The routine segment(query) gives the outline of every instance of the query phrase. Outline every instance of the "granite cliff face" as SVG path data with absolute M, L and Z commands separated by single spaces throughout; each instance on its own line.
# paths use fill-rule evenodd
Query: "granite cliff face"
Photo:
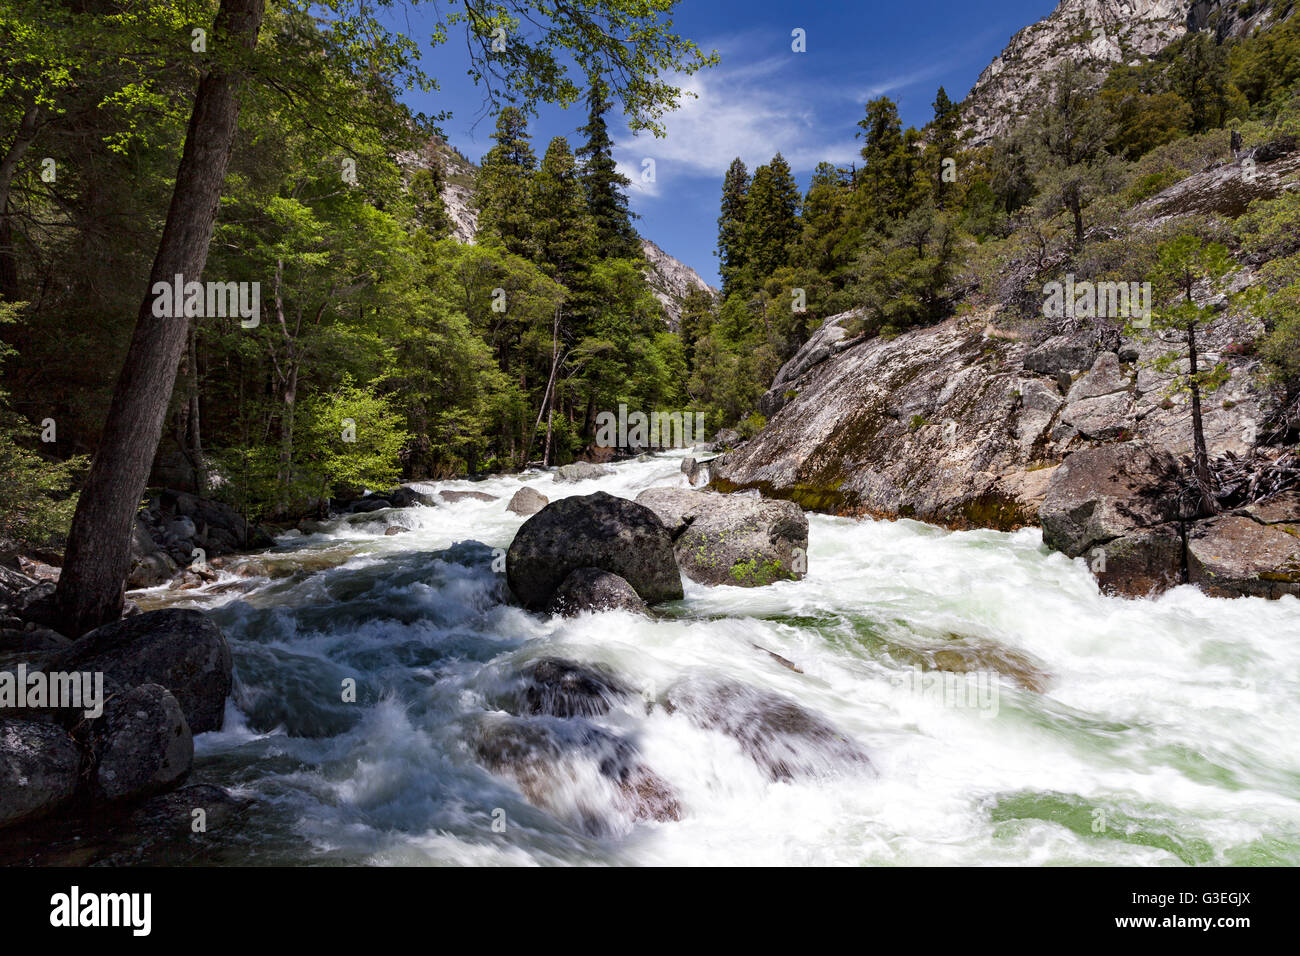
M 1019 31 L 979 77 L 963 104 L 965 123 L 972 145 L 979 145 L 1010 130 L 1040 103 L 1053 70 L 1069 59 L 1093 68 L 1100 79 L 1112 65 L 1138 62 L 1153 55 L 1189 31 L 1213 30 L 1221 37 L 1242 36 L 1267 23 L 1277 14 L 1268 3 L 1242 4 L 1217 0 L 1063 0 L 1049 16 Z
M 1086 557 L 1105 591 L 1137 596 L 1188 581 L 1218 596 L 1300 594 L 1300 493 L 1202 520 L 1170 506 L 1178 493 L 1169 463 L 1191 452 L 1190 408 L 1153 361 L 1177 343 L 1089 328 L 1050 336 L 1005 319 L 993 306 L 888 339 L 863 335 L 859 314 L 851 311 L 829 319 L 782 368 L 759 406 L 768 421 L 760 433 L 709 464 L 715 488 L 725 491 L 754 489 L 816 510 L 891 518 L 913 518 L 953 528 L 1042 526 L 1045 544 L 1072 557 Z M 1204 402 L 1204 428 L 1210 455 L 1279 456 L 1285 451 L 1259 447 L 1277 398 L 1261 381 L 1259 361 L 1248 346 L 1264 332 L 1262 324 L 1225 294 L 1198 290 L 1197 300 L 1220 310 L 1200 338 L 1206 363 L 1226 362 L 1231 378 Z M 1217 164 L 1162 191 L 1134 211 L 1134 228 L 1148 228 L 1191 213 L 1238 212 L 1245 202 L 1300 188 L 1295 143 L 1281 141 L 1253 151 L 1261 174 L 1243 188 L 1238 163 Z M 1258 281 L 1250 265 L 1234 273 L 1228 294 Z
M 414 168 L 427 167 L 436 162 L 441 166 L 443 177 L 442 198 L 453 226 L 451 238 L 462 243 L 474 243 L 477 230 L 477 213 L 474 207 L 473 184 L 478 167 L 446 143 L 435 140 L 416 153 L 402 157 L 403 164 Z M 652 241 L 641 238 L 642 253 L 647 263 L 647 279 L 657 299 L 662 303 L 670 325 L 675 329 L 680 319 L 682 300 L 692 289 L 699 289 L 717 294 L 695 270 L 668 254 Z

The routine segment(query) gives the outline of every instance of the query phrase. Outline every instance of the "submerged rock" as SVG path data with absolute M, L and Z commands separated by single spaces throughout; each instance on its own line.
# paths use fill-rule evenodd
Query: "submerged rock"
M 735 739 L 743 750 L 774 782 L 871 768 L 871 762 L 861 747 L 824 720 L 788 698 L 731 681 L 702 678 L 688 678 L 673 685 L 665 695 L 664 706 L 670 713 L 679 712 L 699 728 L 717 731 Z
M 669 534 L 652 510 L 634 502 L 599 492 L 591 495 L 566 498 L 553 502 L 526 521 L 514 538 L 507 553 L 506 572 L 510 589 L 526 608 L 543 609 L 568 575 L 579 568 L 595 568 L 615 574 L 626 580 L 647 605 L 683 598 L 683 591 Z
M 601 716 L 616 705 L 634 697 L 633 689 L 603 667 L 555 658 L 542 658 L 525 667 L 522 672 L 524 683 L 518 703 L 521 714 L 534 716 L 543 715 L 563 718 Z
M 638 495 L 637 502 L 653 510 L 668 529 L 674 541 L 674 552 L 679 566 L 694 581 L 708 585 L 763 586 L 782 579 L 801 579 L 807 571 L 808 523 L 800 508 L 790 501 L 770 500 L 669 488 L 651 488 Z
M 554 592 L 548 605 L 548 612 L 571 617 L 584 611 L 600 611 L 623 610 L 635 613 L 647 613 L 647 607 L 634 588 L 623 578 L 613 573 L 596 568 L 579 568 L 570 573 Z
M 681 818 L 682 808 L 673 788 L 644 763 L 630 742 L 582 720 L 560 721 L 547 718 L 532 720 L 493 717 L 485 719 L 476 729 L 472 743 L 475 756 L 492 772 L 512 777 L 528 802 L 568 820 L 588 834 L 602 836 L 625 829 L 635 821 L 673 822 Z

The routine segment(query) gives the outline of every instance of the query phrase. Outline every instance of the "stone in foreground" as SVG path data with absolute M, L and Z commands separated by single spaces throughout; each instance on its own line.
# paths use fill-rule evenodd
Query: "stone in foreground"
M 673 488 L 652 488 L 641 493 L 636 500 L 654 511 L 673 536 L 675 556 L 682 570 L 693 580 L 706 585 L 763 586 L 784 579 L 801 579 L 807 572 L 808 521 L 801 510 L 794 502 L 710 493 Z
M 566 498 L 551 503 L 523 524 L 507 552 L 506 572 L 510 589 L 527 609 L 542 610 L 568 576 L 580 568 L 596 568 L 622 577 L 647 605 L 683 598 L 681 580 L 668 531 L 652 510 L 634 502 L 599 492 L 591 495 Z

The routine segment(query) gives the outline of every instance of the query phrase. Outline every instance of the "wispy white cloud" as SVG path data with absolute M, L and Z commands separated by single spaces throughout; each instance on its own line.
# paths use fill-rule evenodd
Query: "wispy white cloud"
M 768 161 L 779 151 L 796 172 L 810 170 L 821 161 L 848 163 L 856 152 L 851 133 L 836 125 L 819 121 L 814 105 L 826 93 L 810 88 L 808 81 L 795 75 L 791 53 L 740 64 L 734 67 L 721 66 L 708 73 L 677 80 L 683 91 L 679 107 L 665 118 L 665 137 L 659 138 L 644 133 L 622 139 L 615 150 L 623 173 L 633 180 L 632 196 L 660 196 L 663 185 L 677 175 L 720 176 L 737 155 L 751 168 Z M 655 181 L 646 182 L 643 174 L 646 159 L 654 162 Z

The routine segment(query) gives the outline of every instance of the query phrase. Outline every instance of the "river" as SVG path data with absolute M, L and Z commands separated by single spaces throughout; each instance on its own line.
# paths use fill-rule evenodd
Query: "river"
M 282 538 L 276 548 L 202 591 L 143 591 L 142 605 L 202 607 L 222 625 L 234 652 L 235 684 L 224 730 L 197 737 L 194 781 L 218 783 L 256 802 L 211 862 L 346 864 L 990 864 L 1300 864 L 1300 600 L 1217 600 L 1184 586 L 1151 601 L 1102 597 L 1083 563 L 1045 550 L 1038 530 L 950 532 L 911 521 L 886 522 L 811 515 L 807 578 L 756 589 L 686 585 L 686 597 L 650 620 L 618 612 L 562 618 L 527 613 L 507 602 L 500 555 L 524 519 L 505 511 L 506 501 L 525 483 L 551 498 L 603 491 L 631 498 L 647 486 L 685 486 L 678 453 L 619 465 L 612 477 L 559 485 L 545 472 L 415 486 L 429 492 L 470 489 L 497 497 L 382 513 L 317 534 Z M 627 741 L 677 796 L 679 821 L 635 820 L 615 808 L 597 767 L 576 757 L 522 794 L 518 779 L 485 770 L 468 742 L 477 726 L 501 712 L 522 667 L 544 656 L 600 665 L 644 692 L 591 722 Z M 808 761 L 814 771 L 776 780 L 734 738 L 660 706 L 664 689 L 696 678 L 722 679 L 795 702 L 865 750 L 871 764 Z M 964 675 L 930 669 L 936 661 L 963 662 Z M 342 700 L 349 679 L 357 685 L 356 703 Z

